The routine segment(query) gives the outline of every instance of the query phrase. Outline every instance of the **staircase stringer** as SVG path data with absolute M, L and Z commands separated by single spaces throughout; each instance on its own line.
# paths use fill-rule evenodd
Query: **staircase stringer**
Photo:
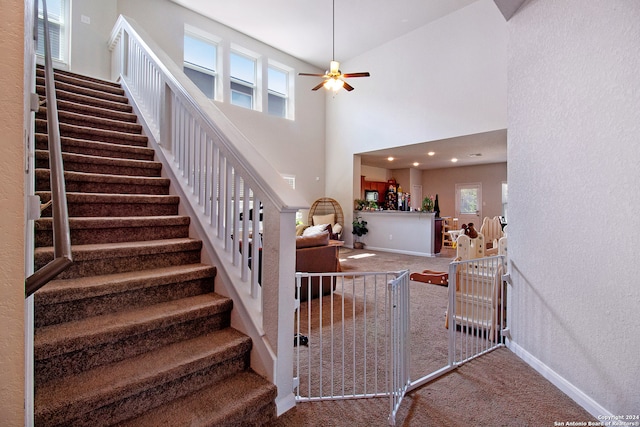
M 278 173 L 224 114 L 200 92 L 182 71 L 149 37 L 136 23 L 121 16 L 113 30 L 110 45 L 115 72 L 136 112 L 166 174 L 172 183 L 171 188 L 184 201 L 180 205 L 192 219 L 192 229 L 203 241 L 206 255 L 217 267 L 216 291 L 233 299 L 232 325 L 252 338 L 251 364 L 253 369 L 263 374 L 279 388 L 276 403 L 279 415 L 296 405 L 293 390 L 293 349 L 291 338 L 293 332 L 295 253 L 295 213 L 309 205 L 281 179 Z M 255 216 L 261 221 L 251 221 L 255 206 Z

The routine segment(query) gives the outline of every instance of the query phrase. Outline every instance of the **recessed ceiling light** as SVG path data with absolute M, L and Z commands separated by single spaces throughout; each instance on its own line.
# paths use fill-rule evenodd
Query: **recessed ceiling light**
M 452 157 L 451 162 L 455 163 L 458 162 L 458 159 L 456 158 L 453 158 Z
M 393 161 L 394 159 L 394 157 L 391 157 L 391 156 L 386 159 L 389 161 Z
M 434 156 L 435 154 L 435 152 L 431 151 L 427 153 L 429 157 L 430 156 Z
M 418 162 L 414 162 L 413 165 L 415 167 L 419 166 L 419 163 Z

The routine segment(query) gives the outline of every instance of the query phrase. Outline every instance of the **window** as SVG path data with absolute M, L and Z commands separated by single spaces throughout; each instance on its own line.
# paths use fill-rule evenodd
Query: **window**
M 47 0 L 47 7 L 49 32 L 51 47 L 52 60 L 68 64 L 68 41 L 69 37 L 68 20 L 69 0 Z M 41 2 L 38 2 L 38 29 L 36 53 L 41 56 L 44 56 L 44 16 Z
M 241 54 L 234 52 L 230 52 L 231 102 L 232 104 L 251 109 L 254 109 L 254 98 L 256 78 L 256 60 Z
M 202 38 L 192 34 L 185 34 L 184 39 L 184 58 L 183 69 L 185 73 L 208 98 L 215 99 L 216 93 L 216 81 L 217 75 L 216 71 L 217 51 L 217 47 L 214 43 L 207 41 Z
M 288 78 L 288 73 L 275 67 L 269 66 L 268 69 L 268 114 L 281 117 L 287 117 Z
M 282 174 L 283 179 L 294 189 L 296 188 L 295 185 L 295 175 L 292 175 Z

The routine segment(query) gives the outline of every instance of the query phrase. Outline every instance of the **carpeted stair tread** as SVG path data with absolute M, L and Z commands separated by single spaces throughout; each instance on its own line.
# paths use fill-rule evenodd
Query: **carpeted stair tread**
M 73 217 L 69 218 L 71 240 L 72 245 L 78 245 L 90 243 L 113 243 L 129 241 L 144 241 L 188 237 L 189 233 L 190 217 L 180 215 L 162 215 L 164 216 L 96 217 Z M 44 217 L 35 221 L 35 227 L 36 247 L 53 246 L 53 235 L 52 231 L 53 223 L 51 217 Z
M 40 386 L 35 392 L 36 408 L 35 412 L 36 424 L 51 425 L 62 423 L 77 414 L 88 412 L 100 406 L 115 402 L 188 375 L 216 363 L 222 363 L 229 358 L 240 355 L 251 347 L 250 339 L 242 334 L 230 328 L 225 328 L 199 337 L 166 346 L 113 364 L 102 366 L 80 374 L 50 381 Z
M 64 174 L 67 192 L 104 193 L 140 194 L 159 195 L 167 195 L 169 191 L 170 180 L 167 178 L 142 176 L 143 177 L 91 173 L 87 172 L 65 171 Z M 39 191 L 50 191 L 50 169 L 35 169 L 36 177 L 36 189 Z
M 127 103 L 128 99 L 125 95 L 123 90 L 118 90 L 117 93 L 113 93 L 103 90 L 104 88 L 97 84 L 98 90 L 88 87 L 82 86 L 72 83 L 56 80 L 55 83 L 56 91 L 62 90 L 109 101 L 123 103 Z M 36 86 L 42 86 L 46 83 L 44 77 L 36 77 Z
M 173 323 L 181 323 L 190 320 L 226 312 L 232 308 L 232 301 L 228 298 L 215 293 L 208 293 L 177 300 L 164 302 L 146 307 L 133 309 L 60 324 L 41 327 L 36 332 L 34 338 L 34 358 L 38 360 L 82 349 L 89 343 L 96 345 L 101 343 L 114 342 L 145 331 L 163 327 Z
M 69 218 L 70 229 L 93 229 L 114 228 L 112 229 L 152 226 L 165 227 L 179 225 L 189 225 L 190 221 L 190 217 L 182 215 L 174 215 L 170 216 L 144 216 L 122 217 L 75 217 Z M 51 218 L 41 218 L 36 221 L 36 230 L 51 230 L 53 226 Z
M 152 148 L 109 142 L 94 141 L 76 138 L 66 137 L 61 137 L 61 143 L 63 152 L 70 153 L 81 154 L 99 157 L 108 157 L 124 159 L 154 161 L 155 153 Z M 41 150 L 48 150 L 48 135 L 43 133 L 35 133 L 36 143 L 36 149 Z
M 126 133 L 140 134 L 143 126 L 138 123 L 103 117 L 88 115 L 86 113 L 67 111 L 62 109 L 57 111 L 60 124 L 64 124 L 78 126 L 87 127 L 93 129 L 100 129 L 112 131 L 116 131 Z M 35 117 L 42 120 L 46 120 L 47 108 L 41 106 Z
M 79 126 L 62 122 L 60 124 L 60 133 L 61 137 L 68 137 L 82 139 L 91 139 L 96 141 L 116 143 L 117 144 L 127 144 L 137 146 L 147 146 L 148 142 L 148 137 L 140 133 L 122 132 L 124 131 L 102 129 Z M 43 119 L 36 118 L 36 133 L 47 133 L 47 122 Z
M 79 86 L 83 86 L 91 88 L 95 88 L 98 87 L 106 91 L 110 91 L 114 93 L 123 93 L 121 86 L 119 83 L 93 77 L 85 76 L 64 70 L 56 69 L 54 72 L 54 80 L 58 81 L 62 81 Z M 44 78 L 45 75 L 44 68 L 38 65 L 35 76 Z
M 83 104 L 65 100 L 58 100 L 57 106 L 59 112 L 67 112 L 81 114 L 86 116 L 116 120 L 129 123 L 137 123 L 137 117 L 134 113 L 118 111 L 116 110 Z M 46 103 L 41 106 L 41 110 L 46 114 Z
M 149 241 L 141 241 L 99 244 L 76 245 L 71 247 L 73 259 L 77 263 L 83 261 L 97 259 L 102 259 L 112 257 L 120 257 L 125 255 L 129 257 L 139 255 L 159 255 L 164 253 L 177 252 L 183 250 L 192 250 L 200 248 L 202 243 L 200 240 L 189 238 L 178 238 Z M 54 247 L 41 247 L 34 250 L 36 261 L 42 257 L 53 257 Z
M 276 387 L 252 371 L 246 371 L 233 376 L 221 383 L 213 385 L 154 409 L 139 417 L 120 424 L 119 427 L 153 427 L 163 425 L 176 427 L 201 426 L 223 426 L 262 425 L 276 418 L 275 406 L 268 408 L 275 398 L 277 393 Z M 251 413 L 266 407 L 265 412 Z
M 200 261 L 201 240 L 185 238 L 129 242 L 77 245 L 72 245 L 73 264 L 57 276 L 58 279 L 66 279 L 156 268 L 196 263 Z M 34 262 L 36 270 L 45 265 L 53 259 L 53 247 L 39 247 L 34 250 Z
M 84 105 L 87 105 L 110 109 L 112 110 L 131 113 L 134 109 L 130 104 L 122 102 L 122 100 L 114 101 L 92 97 L 71 91 L 59 89 L 56 90 L 57 100 L 65 100 Z M 45 97 L 45 89 L 44 85 L 36 85 L 36 93 L 42 97 Z
M 68 213 L 70 217 L 99 217 L 112 216 L 116 217 L 139 216 L 153 216 L 174 215 L 178 214 L 179 197 L 170 195 L 126 194 L 115 194 L 70 192 L 67 196 Z M 40 197 L 42 203 L 47 203 L 51 198 L 51 191 L 39 191 L 35 193 Z M 51 217 L 52 208 L 50 206 L 41 211 L 42 217 Z
M 77 203 L 112 204 L 150 204 L 154 205 L 163 204 L 175 204 L 179 203 L 179 197 L 171 195 L 128 194 L 113 194 L 91 193 L 83 193 L 69 192 L 67 195 L 67 200 L 69 204 Z M 51 198 L 51 192 L 46 191 L 42 192 L 39 191 L 35 193 L 41 197 L 42 202 L 48 202 Z
M 53 280 L 35 294 L 36 304 L 50 304 L 73 301 L 80 299 L 130 291 L 137 289 L 168 284 L 180 281 L 195 280 L 215 276 L 217 268 L 204 264 L 192 264 L 152 269 L 123 273 L 119 273 L 62 280 Z
M 108 173 L 109 168 L 116 170 L 126 171 L 130 170 L 128 176 L 159 176 L 162 168 L 162 163 L 153 161 L 104 157 L 73 153 L 62 153 L 65 170 L 81 172 L 91 172 L 89 165 L 94 165 L 91 167 L 101 167 L 106 169 L 103 173 Z M 46 163 L 48 166 L 49 156 L 49 152 L 42 150 L 36 150 L 36 159 L 37 163 Z M 44 168 L 45 165 L 37 164 L 36 168 Z M 118 173 L 118 175 L 126 175 L 123 173 Z

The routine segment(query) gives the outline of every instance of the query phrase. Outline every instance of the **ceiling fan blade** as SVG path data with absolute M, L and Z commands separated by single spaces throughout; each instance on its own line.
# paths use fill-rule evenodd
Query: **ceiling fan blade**
M 344 82 L 343 88 L 348 91 L 351 91 L 355 89 L 350 85 L 348 83 Z
M 371 73 L 367 72 L 359 72 L 357 73 L 349 73 L 343 74 L 344 79 L 345 78 L 362 77 L 369 77 Z
M 325 82 L 323 81 L 313 88 L 312 87 L 312 91 L 315 91 L 319 89 L 323 86 Z
M 326 75 L 324 74 L 306 73 L 298 73 L 299 76 L 310 76 L 319 77 L 323 77 Z

